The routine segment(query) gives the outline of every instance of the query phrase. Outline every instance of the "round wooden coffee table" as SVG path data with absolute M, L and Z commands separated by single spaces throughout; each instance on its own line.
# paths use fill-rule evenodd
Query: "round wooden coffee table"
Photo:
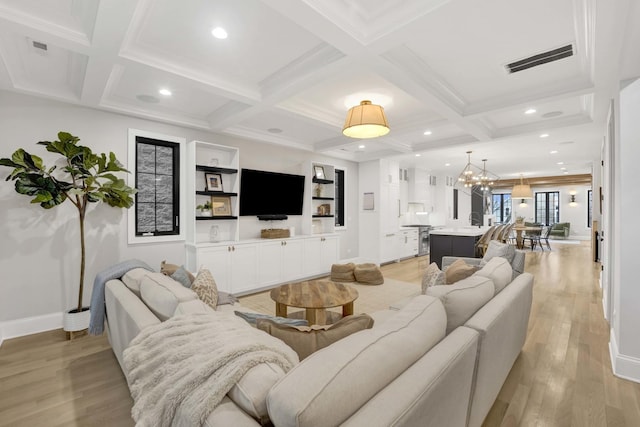
M 342 316 L 353 315 L 353 301 L 358 298 L 358 294 L 357 290 L 347 285 L 333 282 L 329 280 L 312 280 L 282 285 L 271 290 L 270 294 L 271 298 L 276 304 L 276 315 L 282 317 L 287 317 L 287 306 L 305 308 L 305 317 L 310 325 L 324 325 L 328 323 L 326 308 L 342 306 Z

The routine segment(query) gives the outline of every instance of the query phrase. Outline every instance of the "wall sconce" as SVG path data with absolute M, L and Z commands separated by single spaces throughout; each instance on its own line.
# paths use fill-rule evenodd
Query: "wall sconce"
M 569 192 L 570 196 L 570 199 L 569 206 L 574 207 L 578 206 L 577 205 L 576 198 L 576 192 L 577 191 L 573 190 Z
M 524 208 L 528 206 L 528 204 L 527 204 L 525 199 L 521 199 L 521 201 L 519 205 L 519 207 Z

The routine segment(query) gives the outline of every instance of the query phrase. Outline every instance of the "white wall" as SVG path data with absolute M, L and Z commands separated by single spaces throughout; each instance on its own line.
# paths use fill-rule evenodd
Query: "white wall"
M 615 254 L 613 268 L 613 318 L 610 345 L 614 374 L 640 382 L 640 342 L 636 325 L 640 324 L 640 288 L 637 284 L 638 280 L 637 269 L 635 265 L 638 261 L 637 250 L 640 234 L 640 229 L 637 225 L 640 202 L 636 183 L 638 158 L 640 160 L 640 122 L 637 118 L 640 114 L 640 80 L 636 80 L 621 90 L 619 102 L 619 139 L 614 142 L 615 155 L 613 161 L 614 186 L 604 190 L 612 193 L 614 227 L 605 236 L 611 240 Z
M 16 193 L 12 182 L 3 182 L 10 169 L 3 166 L 0 171 L 0 226 L 2 241 L 0 248 L 0 269 L 4 272 L 0 289 L 0 330 L 5 338 L 61 326 L 62 312 L 75 306 L 79 269 L 78 219 L 74 208 L 69 202 L 48 211 L 29 204 L 29 198 Z M 238 147 L 240 151 L 240 167 L 300 173 L 303 164 L 312 160 L 324 161 L 347 169 L 347 228 L 341 231 L 341 257 L 354 257 L 358 252 L 357 164 L 304 151 L 277 146 L 110 113 L 7 92 L 0 91 L 0 157 L 7 157 L 20 147 L 43 158 L 48 166 L 55 157 L 37 145 L 38 141 L 56 139 L 57 132 L 65 130 L 81 138 L 81 142 L 99 152 L 113 151 L 126 166 L 128 129 L 132 128 L 182 137 L 189 141 L 195 139 Z M 96 273 L 113 264 L 126 259 L 137 258 L 157 269 L 164 259 L 178 264 L 185 263 L 184 242 L 128 246 L 126 228 L 126 211 L 102 205 L 92 206 L 87 216 L 87 265 L 84 303 L 89 304 L 93 279 Z M 241 230 L 260 226 L 256 218 L 241 218 Z M 31 329 L 24 323 L 50 326 L 38 326 Z

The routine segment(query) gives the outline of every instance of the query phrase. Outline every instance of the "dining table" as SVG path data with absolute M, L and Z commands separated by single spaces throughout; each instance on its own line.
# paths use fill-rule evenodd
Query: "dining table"
M 540 233 L 542 230 L 542 226 L 532 226 L 516 225 L 513 229 L 516 233 L 516 246 L 519 250 L 524 248 L 524 241 L 523 232 L 536 232 Z

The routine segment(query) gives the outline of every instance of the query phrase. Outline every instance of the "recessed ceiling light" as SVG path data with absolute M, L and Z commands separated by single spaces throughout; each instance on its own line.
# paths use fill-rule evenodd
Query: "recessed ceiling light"
M 545 138 L 549 137 L 549 134 L 548 133 L 544 133 L 540 135 L 540 138 Z
M 446 167 L 450 166 L 450 163 L 445 163 L 445 165 Z
M 561 161 L 556 163 L 559 165 L 563 165 L 565 163 Z
M 214 37 L 218 39 L 225 39 L 228 37 L 228 33 L 227 32 L 224 28 L 220 27 L 215 27 L 211 32 Z
M 360 149 L 364 149 L 366 146 L 363 144 L 362 144 L 357 147 Z
M 163 88 L 162 88 L 158 91 L 161 95 L 166 96 L 171 96 L 172 94 L 172 93 L 169 89 Z
M 567 171 L 565 171 L 564 174 L 569 174 L 569 172 Z
M 283 131 L 283 130 L 279 128 L 271 128 L 267 129 L 268 132 L 276 134 L 284 132 Z
M 427 136 L 432 134 L 432 131 L 428 130 L 425 130 L 423 134 Z
M 536 113 L 537 110 L 534 108 L 530 108 L 526 110 L 525 113 L 526 114 L 528 115 Z
M 559 168 L 564 171 L 568 169 L 565 167 L 561 167 L 563 168 Z
M 556 154 L 559 152 L 557 150 L 554 150 L 550 151 L 550 154 Z
M 422 155 L 418 153 L 419 154 L 415 154 L 415 157 L 419 157 Z

